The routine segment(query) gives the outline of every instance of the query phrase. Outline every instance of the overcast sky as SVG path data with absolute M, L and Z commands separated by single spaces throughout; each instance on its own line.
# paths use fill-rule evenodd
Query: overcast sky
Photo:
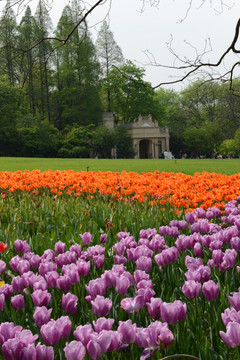
M 145 52 L 159 63 L 163 65 L 181 65 L 165 45 L 172 40 L 172 49 L 179 57 L 194 60 L 198 54 L 208 51 L 203 60 L 215 62 L 231 43 L 234 33 L 236 24 L 240 14 L 240 0 L 225 0 L 229 7 L 221 7 L 222 0 L 161 0 L 158 7 L 151 7 L 149 3 L 155 0 L 146 0 L 147 5 L 142 9 L 143 0 L 106 0 L 105 4 L 96 9 L 88 18 L 88 24 L 92 26 L 91 30 L 94 39 L 101 26 L 101 22 L 107 13 L 111 4 L 108 20 L 116 41 L 121 48 L 125 58 L 135 61 L 137 65 L 146 67 L 146 80 L 151 82 L 154 87 L 161 82 L 176 80 L 177 73 L 170 69 L 146 65 L 150 62 Z M 63 7 L 68 4 L 68 0 L 52 0 L 52 8 L 50 15 L 55 28 Z M 225 61 L 226 70 L 235 58 L 231 57 Z M 168 86 L 180 90 L 184 84 Z M 33 0 L 30 4 L 34 12 L 37 1 Z M 97 2 L 93 0 L 87 0 L 89 6 Z M 192 2 L 192 7 L 188 12 L 189 2 Z M 1 0 L 2 8 L 6 2 Z

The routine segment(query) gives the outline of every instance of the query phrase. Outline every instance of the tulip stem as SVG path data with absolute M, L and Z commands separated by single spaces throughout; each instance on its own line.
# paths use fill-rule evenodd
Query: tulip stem
M 239 346 L 236 347 L 237 356 L 237 360 L 240 360 L 240 357 Z

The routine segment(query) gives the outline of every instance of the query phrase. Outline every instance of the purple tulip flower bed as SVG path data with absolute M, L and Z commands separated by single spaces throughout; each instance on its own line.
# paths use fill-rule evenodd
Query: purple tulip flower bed
M 240 198 L 226 204 L 224 214 L 216 207 L 205 210 L 198 208 L 193 213 L 187 213 L 184 220 L 174 220 L 158 229 L 140 229 L 138 238 L 134 238 L 129 232 L 118 232 L 114 246 L 109 246 L 107 235 L 103 234 L 97 239 L 93 239 L 90 231 L 79 235 L 79 243 L 70 246 L 60 241 L 56 242 L 54 249 L 47 249 L 41 254 L 36 254 L 25 240 L 16 240 L 13 249 L 8 248 L 2 253 L 0 263 L 1 284 L 0 291 L 0 338 L 1 352 L 4 359 L 23 359 L 41 360 L 64 359 L 70 360 L 91 359 L 173 359 L 177 358 L 184 359 L 239 359 L 240 333 L 240 269 L 239 265 L 240 237 Z

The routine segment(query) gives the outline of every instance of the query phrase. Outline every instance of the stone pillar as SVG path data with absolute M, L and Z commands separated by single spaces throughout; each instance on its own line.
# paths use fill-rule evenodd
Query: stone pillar
M 133 142 L 133 149 L 135 152 L 136 153 L 134 157 L 135 159 L 139 159 L 139 140 L 134 139 Z
M 155 141 L 156 140 L 152 139 L 152 159 L 156 158 L 155 157 Z

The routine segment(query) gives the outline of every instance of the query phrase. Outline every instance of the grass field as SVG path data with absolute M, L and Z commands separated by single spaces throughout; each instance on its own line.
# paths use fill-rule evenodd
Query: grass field
M 142 172 L 152 172 L 156 170 L 160 172 L 172 172 L 177 173 L 179 172 L 192 175 L 196 172 L 203 172 L 203 171 L 220 173 L 230 175 L 240 172 L 240 159 L 198 159 L 196 160 L 188 159 L 166 160 L 162 159 L 158 160 L 152 159 L 143 159 L 139 160 L 135 159 L 58 159 L 36 158 L 0 157 L 0 171 L 10 171 L 39 169 L 41 171 L 45 171 L 50 169 L 55 170 L 68 170 L 70 169 L 76 171 L 111 171 L 115 172 L 130 171 L 141 173 Z

